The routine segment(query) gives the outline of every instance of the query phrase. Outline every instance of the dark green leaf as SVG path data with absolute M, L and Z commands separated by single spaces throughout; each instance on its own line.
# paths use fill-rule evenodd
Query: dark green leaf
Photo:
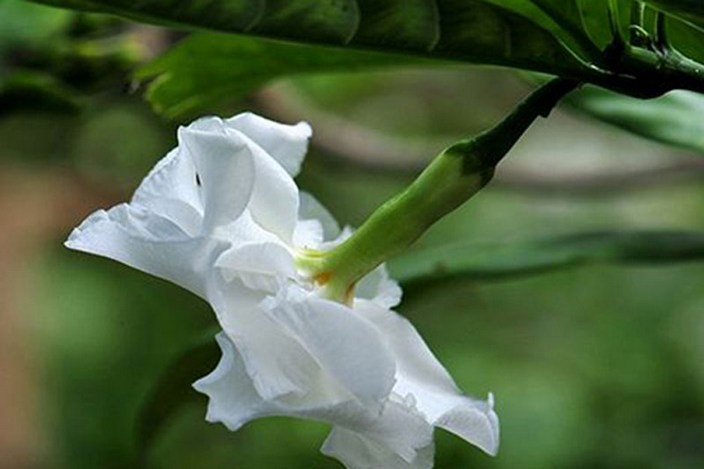
M 645 0 L 645 2 L 662 11 L 693 21 L 701 23 L 704 22 L 704 3 L 700 0 Z
M 654 231 L 636 231 L 632 232 L 596 232 L 509 243 L 478 245 L 455 245 L 412 252 L 389 263 L 389 268 L 392 276 L 405 284 L 443 280 L 451 278 L 462 278 L 479 280 L 509 278 L 595 262 L 609 262 L 627 264 L 643 264 L 668 263 L 704 260 L 704 233 L 694 232 Z
M 266 2 L 259 0 L 215 0 L 208 2 L 173 0 L 153 0 L 134 3 L 123 0 L 43 0 L 50 4 L 118 14 L 145 21 L 233 33 L 237 33 L 330 46 L 345 46 L 479 63 L 514 66 L 551 73 L 572 73 L 579 70 L 586 74 L 592 73 L 584 64 L 580 63 L 566 47 L 543 27 L 510 9 L 482 0 L 337 0 L 322 2 L 318 0 L 284 0 Z
M 704 66 L 672 54 L 664 54 L 649 42 L 649 32 L 640 14 L 631 15 L 631 0 L 372 0 L 269 0 L 147 0 L 136 2 L 121 0 L 36 0 L 56 5 L 112 13 L 140 20 L 193 29 L 203 29 L 293 41 L 318 46 L 338 47 L 342 50 L 373 50 L 381 52 L 471 63 L 506 66 L 578 79 L 634 96 L 653 97 L 673 89 L 704 91 Z M 632 22 L 641 35 L 630 34 Z M 215 52 L 207 52 L 200 60 Z
M 631 0 L 488 0 L 497 5 L 511 10 L 528 18 L 538 25 L 548 30 L 571 50 L 586 62 L 602 66 L 606 66 L 603 62 L 603 51 L 613 40 L 613 32 L 609 17 L 612 16 L 619 21 L 614 26 L 623 34 L 627 29 L 627 23 L 630 12 Z
M 613 15 L 615 19 L 620 20 L 618 26 L 622 26 L 619 33 L 623 34 L 626 28 L 627 19 L 630 13 L 630 1 L 619 0 L 614 3 L 604 0 L 494 0 L 498 3 L 509 3 L 519 5 L 532 4 L 542 12 L 549 20 L 538 18 L 533 15 L 529 16 L 536 19 L 538 24 L 545 25 L 550 21 L 556 26 L 550 28 L 551 32 L 562 41 L 569 45 L 571 49 L 579 53 L 588 62 L 602 66 L 606 66 L 603 59 L 603 51 L 613 40 L 613 33 L 609 17 Z M 616 11 L 612 10 L 614 4 L 618 7 Z
M 187 404 L 203 398 L 191 386 L 196 380 L 206 375 L 214 369 L 221 355 L 219 347 L 213 337 L 209 337 L 207 341 L 195 346 L 186 352 L 171 365 L 160 379 L 146 401 L 139 416 L 137 432 L 137 446 L 140 459 L 145 458 L 151 445 L 164 425 L 180 410 Z
M 671 43 L 676 49 L 687 57 L 704 64 L 704 48 L 701 47 L 704 43 L 704 18 L 700 26 L 696 26 L 687 22 L 677 21 L 673 19 L 668 19 L 668 30 Z
M 567 104 L 588 115 L 643 137 L 663 143 L 704 153 L 704 95 L 686 91 L 673 91 L 662 97 L 651 100 L 640 100 L 593 87 L 585 87 L 564 99 Z

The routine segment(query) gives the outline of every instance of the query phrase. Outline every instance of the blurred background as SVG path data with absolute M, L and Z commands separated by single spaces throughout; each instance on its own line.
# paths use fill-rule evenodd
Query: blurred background
M 67 251 L 61 244 L 72 228 L 92 211 L 127 199 L 151 166 L 174 144 L 177 122 L 159 118 L 141 98 L 142 88 L 130 78 L 131 70 L 179 38 L 175 33 L 107 18 L 31 6 L 15 0 L 0 0 L 0 468 L 274 468 L 301 469 L 342 467 L 317 452 L 327 432 L 326 425 L 287 419 L 257 420 L 235 434 L 204 421 L 205 399 L 196 398 L 169 417 L 155 436 L 144 458 L 137 462 L 139 418 L 157 380 L 182 353 L 216 326 L 209 306 L 175 286 L 107 260 Z M 464 391 L 476 396 L 494 392 L 502 427 L 502 449 L 493 459 L 452 436 L 438 431 L 437 468 L 704 468 L 704 264 L 684 263 L 651 266 L 593 264 L 522 275 L 407 284 L 400 312 L 410 318 Z M 493 124 L 531 89 L 509 71 L 461 67 L 300 76 L 277 82 L 219 110 L 226 115 L 248 109 L 288 123 L 307 119 L 317 133 L 298 184 L 318 197 L 342 224 L 358 226 L 373 209 L 406 185 L 427 160 L 443 146 Z M 701 157 L 645 141 L 559 108 L 549 119 L 536 124 L 499 168 L 497 180 L 465 206 L 439 223 L 419 243 L 417 249 L 462 242 L 489 249 L 547 236 L 618 229 L 704 229 L 704 168 Z

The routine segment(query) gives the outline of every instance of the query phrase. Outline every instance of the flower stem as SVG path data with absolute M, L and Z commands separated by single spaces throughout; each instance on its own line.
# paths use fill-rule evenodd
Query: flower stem
M 301 267 L 325 286 L 326 297 L 347 303 L 352 296 L 356 282 L 389 258 L 405 250 L 420 237 L 437 221 L 457 208 L 479 191 L 492 179 L 496 166 L 537 118 L 541 116 L 546 117 L 563 96 L 579 86 L 577 81 L 559 78 L 546 83 L 531 94 L 497 125 L 473 138 L 457 142 L 440 153 L 408 188 L 380 206 L 352 236 L 330 251 L 301 260 Z

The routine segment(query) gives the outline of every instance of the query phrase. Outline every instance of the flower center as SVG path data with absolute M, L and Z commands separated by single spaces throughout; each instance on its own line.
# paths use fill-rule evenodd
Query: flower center
M 300 251 L 295 257 L 296 266 L 303 275 L 308 278 L 318 287 L 322 290 L 323 297 L 351 306 L 354 296 L 354 292 L 357 280 L 347 280 L 340 269 L 335 269 L 330 264 L 329 253 L 332 251 L 322 251 L 306 249 Z

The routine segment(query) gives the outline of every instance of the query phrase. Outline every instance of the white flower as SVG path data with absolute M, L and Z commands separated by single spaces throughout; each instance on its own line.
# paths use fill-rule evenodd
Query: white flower
M 491 404 L 464 396 L 409 322 L 389 309 L 400 301 L 400 288 L 379 268 L 359 284 L 351 307 L 322 298 L 318 287 L 296 268 L 295 256 L 304 249 L 324 249 L 338 233 L 334 219 L 310 196 L 300 192 L 292 179 L 300 168 L 311 132 L 307 124 L 280 125 L 252 114 L 242 114 L 230 119 L 204 118 L 178 130 L 179 146 L 161 160 L 140 185 L 130 202 L 91 215 L 68 237 L 67 247 L 105 256 L 181 285 L 210 302 L 223 330 L 216 338 L 224 355 L 214 371 L 193 385 L 210 398 L 207 419 L 235 430 L 254 418 L 276 415 L 296 416 L 332 423 L 333 429 L 321 451 L 342 460 L 348 469 L 432 468 L 434 427 L 445 428 L 493 455 L 498 448 L 498 421 Z

